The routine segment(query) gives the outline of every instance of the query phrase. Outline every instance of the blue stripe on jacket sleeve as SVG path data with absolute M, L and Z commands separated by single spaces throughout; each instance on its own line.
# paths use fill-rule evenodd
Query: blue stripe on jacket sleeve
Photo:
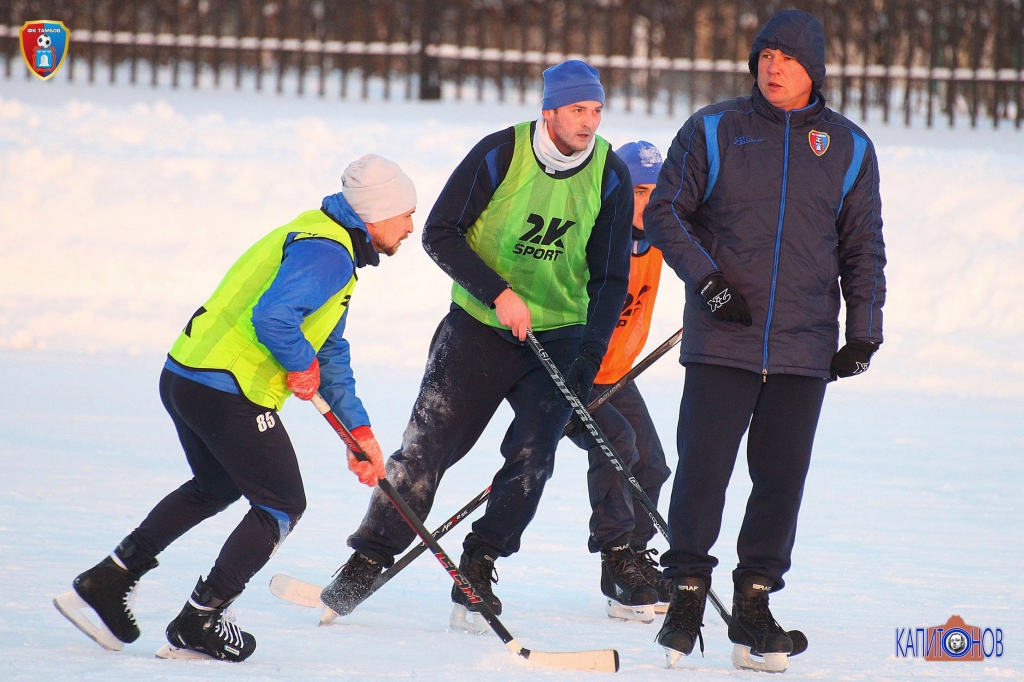
M 851 130 L 854 146 L 853 157 L 844 177 L 842 189 L 842 196 L 836 214 L 837 216 L 841 212 L 843 203 L 847 195 L 853 186 L 862 166 L 867 147 L 867 140 Z
M 717 180 L 721 165 L 721 158 L 718 140 L 717 130 L 720 121 L 725 112 L 721 112 L 717 114 L 704 116 L 705 132 L 705 138 L 707 150 L 708 170 L 708 177 L 706 190 L 702 200 L 703 203 L 709 198 Z
M 489 175 L 492 191 L 496 190 L 499 184 L 497 161 L 497 156 L 500 146 L 489 151 L 485 156 L 485 160 Z
M 686 168 L 687 158 L 690 154 L 690 147 L 693 135 L 697 132 L 695 127 L 687 141 L 687 147 L 680 170 L 680 180 L 679 187 L 672 199 L 671 208 L 673 215 L 689 241 L 694 244 L 717 271 L 719 267 L 712 257 L 694 237 L 687 228 L 685 223 L 679 215 L 676 206 L 676 202 L 684 187 L 686 178 L 685 170 Z

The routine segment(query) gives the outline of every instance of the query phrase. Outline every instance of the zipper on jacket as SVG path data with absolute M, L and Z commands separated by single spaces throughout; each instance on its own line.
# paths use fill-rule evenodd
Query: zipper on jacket
M 782 182 L 780 206 L 775 249 L 771 289 L 764 335 L 763 356 L 763 383 L 767 382 L 767 376 L 769 331 L 773 314 L 774 300 L 776 291 L 778 268 L 781 245 L 781 237 L 784 218 L 788 176 L 788 160 L 791 111 L 786 111 L 786 118 L 784 149 L 784 164 Z

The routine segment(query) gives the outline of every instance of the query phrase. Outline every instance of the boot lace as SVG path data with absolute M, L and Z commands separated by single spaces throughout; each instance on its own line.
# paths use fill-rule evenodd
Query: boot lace
M 486 559 L 476 561 L 470 561 L 465 572 L 465 576 L 470 582 L 475 591 L 483 594 L 487 596 L 493 596 L 493 591 L 490 585 L 499 583 L 499 576 L 494 562 Z
M 769 599 L 767 594 L 764 594 L 742 599 L 739 604 L 741 608 L 743 620 L 750 622 L 756 631 L 765 631 L 777 634 L 787 634 L 775 619 L 769 608 Z
M 653 547 L 636 553 L 637 561 L 637 565 L 640 571 L 651 585 L 657 587 L 660 582 L 666 580 L 658 567 L 658 562 L 654 557 L 658 555 L 659 551 Z
M 138 589 L 140 584 L 140 580 L 135 580 L 122 597 L 123 610 L 133 625 L 138 626 L 133 610 L 137 596 Z
M 622 585 L 634 589 L 652 585 L 634 559 L 636 554 L 628 549 L 614 550 L 608 554 L 608 560 L 612 565 L 614 572 L 619 578 Z
M 238 649 L 242 649 L 244 642 L 241 628 L 236 624 L 234 613 L 229 609 L 225 609 L 220 614 L 215 626 L 215 632 L 220 639 L 226 644 Z
M 695 591 L 686 591 L 676 590 L 667 612 L 663 628 L 671 630 L 681 630 L 689 634 L 692 640 L 694 634 L 698 638 L 702 655 L 704 654 L 704 643 L 702 634 L 703 600 Z
M 334 574 L 336 575 L 340 572 L 345 581 L 361 585 L 371 585 L 380 573 L 380 565 L 357 553 Z

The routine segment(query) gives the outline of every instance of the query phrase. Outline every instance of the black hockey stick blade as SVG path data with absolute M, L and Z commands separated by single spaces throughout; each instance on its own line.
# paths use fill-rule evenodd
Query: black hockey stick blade
M 788 655 L 793 656 L 798 655 L 806 651 L 808 647 L 808 641 L 806 636 L 801 630 L 791 630 L 787 632 L 793 643 L 793 651 Z
M 386 478 L 378 480 L 378 486 L 406 522 L 429 548 L 477 612 L 479 612 L 510 651 L 523 658 L 536 667 L 564 670 L 618 672 L 619 663 L 618 651 L 612 649 L 574 652 L 546 652 L 531 650 L 519 644 L 504 626 L 486 602 L 476 594 L 472 586 L 441 546 L 431 535 L 417 515 Z M 314 405 L 345 443 L 355 458 L 361 461 L 370 460 L 347 428 L 318 393 L 311 398 Z
M 527 330 L 528 343 L 554 382 L 594 440 L 622 478 L 627 482 L 634 496 L 641 504 L 650 517 L 655 528 L 671 543 L 671 539 L 668 533 L 668 525 L 653 502 L 645 492 L 628 468 L 582 402 L 567 386 L 561 372 L 536 338 L 531 330 Z M 724 621 L 728 625 L 732 619 L 729 612 L 713 590 L 708 589 L 708 597 Z

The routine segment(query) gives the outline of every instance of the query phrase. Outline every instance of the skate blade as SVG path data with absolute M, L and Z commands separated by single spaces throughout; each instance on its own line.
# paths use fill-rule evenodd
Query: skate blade
M 330 607 L 324 606 L 322 614 L 319 623 L 320 626 L 324 626 L 332 624 L 338 618 L 339 614 L 332 610 Z
M 481 635 L 486 633 L 490 630 L 490 626 L 482 615 L 478 613 L 468 611 L 464 606 L 454 603 L 449 623 L 451 629 L 472 634 Z
M 165 644 L 156 652 L 155 657 L 162 659 L 199 660 L 218 660 L 208 655 L 191 649 L 173 647 L 169 644 Z
M 84 634 L 105 649 L 113 651 L 119 651 L 123 650 L 124 645 L 96 615 L 98 623 L 92 622 L 85 613 L 84 608 L 96 613 L 75 591 L 72 590 L 56 597 L 53 601 L 55 608 Z
M 746 669 L 765 672 L 781 673 L 788 669 L 788 655 L 784 653 L 769 653 L 758 655 L 751 652 L 750 647 L 735 643 L 732 655 L 732 663 L 736 669 Z
M 684 657 L 683 653 L 667 647 L 663 647 L 665 651 L 666 661 L 666 668 L 673 669 L 678 661 Z
M 632 606 L 622 604 L 610 598 L 607 598 L 606 612 L 609 618 L 627 621 L 637 621 L 645 624 L 653 622 L 655 618 L 655 610 L 654 605 L 644 605 Z

